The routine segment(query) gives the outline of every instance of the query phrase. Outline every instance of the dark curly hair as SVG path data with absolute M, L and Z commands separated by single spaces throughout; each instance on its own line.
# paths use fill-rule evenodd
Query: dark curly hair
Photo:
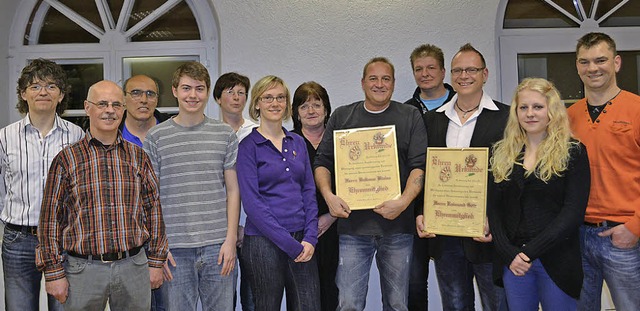
M 22 93 L 24 93 L 29 86 L 38 80 L 55 84 L 60 90 L 62 96 L 64 96 L 62 100 L 56 107 L 56 112 L 59 116 L 65 111 L 69 98 L 71 87 L 67 80 L 67 75 L 61 66 L 50 60 L 40 58 L 32 61 L 25 67 L 23 69 L 16 88 L 18 100 L 16 107 L 20 113 L 25 114 L 29 112 L 29 107 L 27 102 L 22 97 Z

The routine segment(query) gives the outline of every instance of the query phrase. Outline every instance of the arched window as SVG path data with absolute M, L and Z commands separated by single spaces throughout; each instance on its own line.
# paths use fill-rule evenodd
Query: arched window
M 70 106 L 64 117 L 73 118 L 84 116 L 83 104 L 89 85 L 106 78 L 121 84 L 129 77 L 138 74 L 146 74 L 157 80 L 160 88 L 159 110 L 171 113 L 177 112 L 177 104 L 171 92 L 171 76 L 175 68 L 186 61 L 198 60 L 208 68 L 212 79 L 218 76 L 218 43 L 219 32 L 210 1 L 191 0 L 22 0 L 12 30 L 9 49 L 11 74 L 10 81 L 17 81 L 21 70 L 30 60 L 41 57 L 56 61 L 67 71 L 72 87 Z M 218 117 L 217 104 L 207 106 L 207 115 Z M 11 122 L 21 118 L 12 108 Z M 8 102 L 14 102 L 13 96 Z
M 500 56 L 501 73 L 500 80 L 502 100 L 509 101 L 517 84 L 524 78 L 533 76 L 547 78 L 556 84 L 566 102 L 570 103 L 584 97 L 583 86 L 577 74 L 575 66 L 575 47 L 579 38 L 586 33 L 594 31 L 607 33 L 616 40 L 618 51 L 623 60 L 623 66 L 618 75 L 618 84 L 624 89 L 637 93 L 640 88 L 638 76 L 640 60 L 640 1 L 617 0 L 502 0 L 498 11 L 498 37 Z

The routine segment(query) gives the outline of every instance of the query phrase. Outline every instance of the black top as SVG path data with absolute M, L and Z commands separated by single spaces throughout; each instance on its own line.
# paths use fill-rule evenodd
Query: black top
M 292 132 L 297 134 L 304 138 L 306 145 L 310 161 L 311 166 L 313 167 L 316 151 L 312 144 L 303 134 L 301 129 L 297 130 L 295 128 Z M 327 204 L 320 192 L 316 188 L 316 196 L 318 208 L 318 217 L 324 214 L 329 213 L 329 209 Z M 331 226 L 335 226 L 336 222 Z
M 509 265 L 518 253 L 523 252 L 532 260 L 539 259 L 552 280 L 566 293 L 574 298 L 578 298 L 582 285 L 583 276 L 579 238 L 579 227 L 583 222 L 589 195 L 590 183 L 589 163 L 585 146 L 580 143 L 570 149 L 570 161 L 567 169 L 560 177 L 555 176 L 546 183 L 539 179 L 534 174 L 524 177 L 525 171 L 521 164 L 515 164 L 509 180 L 496 184 L 490 183 L 487 209 L 497 255 L 494 271 L 494 278 L 497 284 L 501 284 L 502 267 Z

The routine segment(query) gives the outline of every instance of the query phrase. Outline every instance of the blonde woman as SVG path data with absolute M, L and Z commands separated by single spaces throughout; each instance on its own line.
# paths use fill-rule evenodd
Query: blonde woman
M 242 271 L 247 273 L 257 311 L 279 310 L 283 293 L 285 289 L 290 311 L 320 310 L 320 294 L 318 270 L 314 252 L 318 237 L 318 222 L 315 184 L 305 142 L 302 137 L 283 128 L 282 123 L 291 116 L 290 92 L 283 80 L 274 76 L 266 76 L 257 82 L 251 92 L 249 116 L 260 124 L 239 144 L 237 167 L 242 204 L 247 215 L 243 245 L 241 251 L 248 268 Z
M 589 165 L 585 147 L 572 138 L 566 110 L 557 90 L 549 81 L 537 78 L 526 78 L 518 87 L 515 93 L 503 139 L 494 145 L 491 162 L 494 185 L 490 191 L 488 211 L 490 225 L 499 261 L 495 266 L 496 280 L 504 285 L 510 310 L 537 310 L 540 303 L 544 310 L 575 310 L 583 279 L 579 239 L 579 228 L 583 221 L 589 193 L 590 180 Z

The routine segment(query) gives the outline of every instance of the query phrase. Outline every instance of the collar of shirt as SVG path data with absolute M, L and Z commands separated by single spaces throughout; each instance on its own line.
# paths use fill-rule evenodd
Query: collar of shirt
M 53 132 L 57 130 L 61 130 L 68 133 L 69 129 L 64 126 L 60 126 L 63 124 L 62 120 L 58 114 L 56 112 L 54 120 L 54 124 L 52 128 L 47 135 L 47 136 L 52 134 Z M 38 130 L 32 124 L 30 121 L 30 116 L 28 112 L 27 114 L 22 120 L 22 127 L 26 129 L 31 129 Z
M 252 131 L 248 137 L 252 137 L 250 138 L 257 144 L 263 144 L 271 141 L 267 139 L 257 131 L 258 127 L 256 127 L 252 129 Z M 283 127 L 282 128 L 283 132 L 284 130 L 285 138 L 291 140 L 293 139 L 293 138 L 290 132 Z
M 455 104 L 459 94 L 455 94 L 450 101 L 439 107 L 435 112 L 444 112 L 449 119 L 454 122 L 460 126 L 462 126 L 455 110 Z M 469 119 L 465 122 L 467 123 L 473 119 L 477 118 L 483 109 L 492 110 L 500 110 L 493 101 L 490 96 L 483 92 L 483 94 L 478 108 Z
M 103 148 L 107 149 L 111 149 L 123 144 L 123 140 L 121 132 L 118 129 L 118 133 L 116 139 L 114 143 L 110 145 L 105 145 L 97 139 L 92 136 L 89 129 L 87 129 L 84 139 L 86 139 L 90 145 L 103 147 Z

